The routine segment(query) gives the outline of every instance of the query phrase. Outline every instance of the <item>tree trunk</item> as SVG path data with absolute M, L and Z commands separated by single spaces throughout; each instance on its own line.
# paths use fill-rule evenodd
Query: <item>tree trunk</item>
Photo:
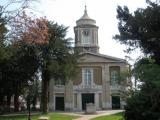
M 7 107 L 10 112 L 11 99 L 11 95 L 7 95 Z
M 47 70 L 43 70 L 42 73 L 42 93 L 41 104 L 41 106 L 42 104 L 41 109 L 43 113 L 47 113 L 49 110 L 48 104 L 49 98 L 48 99 L 49 93 L 48 95 L 49 89 L 49 74 Z
M 32 110 L 34 110 L 35 112 L 36 108 L 37 98 L 35 95 L 32 102 L 33 107 L 32 105 Z
M 4 95 L 0 95 L 0 115 L 3 114 L 4 110 Z
M 4 96 L 1 96 L 0 94 L 0 106 L 1 106 L 5 105 L 3 104 L 4 100 Z
M 14 111 L 17 112 L 19 111 L 19 103 L 18 99 L 19 97 L 18 93 L 15 93 L 14 98 Z

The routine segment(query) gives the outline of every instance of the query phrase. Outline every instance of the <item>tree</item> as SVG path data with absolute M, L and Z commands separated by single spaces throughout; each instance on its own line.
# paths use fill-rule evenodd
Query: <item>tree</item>
M 65 82 L 69 80 L 70 80 L 71 77 L 74 76 L 75 71 L 77 63 L 77 58 L 78 54 L 73 49 L 70 45 L 69 42 L 70 39 L 66 39 L 65 36 L 66 36 L 67 28 L 62 25 L 58 25 L 58 24 L 52 22 L 48 22 L 48 39 L 49 41 L 47 46 L 43 46 L 41 50 L 42 56 L 42 67 L 41 65 L 42 73 L 42 111 L 46 113 L 47 111 L 48 113 L 48 101 L 49 85 L 49 81 L 52 77 L 54 80 L 58 80 L 60 79 L 64 81 Z
M 7 97 L 7 102 L 9 107 L 10 105 L 10 98 L 13 94 L 14 95 L 15 109 L 15 111 L 18 111 L 18 99 L 19 95 L 23 93 L 27 85 L 28 80 L 34 81 L 32 79 L 39 66 L 39 59 L 37 53 L 37 49 L 34 48 L 37 47 L 37 44 L 44 44 L 42 43 L 46 37 L 48 32 L 44 23 L 46 21 L 43 18 L 34 20 L 29 17 L 25 14 L 24 10 L 28 8 L 30 3 L 34 1 L 26 0 L 5 0 L 4 5 L 0 5 L 0 67 L 0 81 L 1 85 L 0 92 L 0 102 L 3 102 L 4 97 L 8 96 Z M 5 25 L 7 24 L 8 32 Z M 30 31 L 30 33 L 27 32 Z
M 128 46 L 127 52 L 131 52 L 133 50 L 137 48 L 140 48 L 143 53 L 146 54 L 147 58 L 143 58 L 139 60 L 139 61 L 135 63 L 133 71 L 133 75 L 137 81 L 141 83 L 139 87 L 139 90 L 134 91 L 134 94 L 127 100 L 127 104 L 125 108 L 125 120 L 157 120 L 160 118 L 159 114 L 160 110 L 159 108 L 160 102 L 160 95 L 158 91 L 160 90 L 160 78 L 159 74 L 160 70 L 160 52 L 159 54 L 160 48 L 159 50 L 160 46 L 159 40 L 160 36 L 160 27 L 159 29 L 160 23 L 160 11 L 160 7 L 159 2 L 152 2 L 148 0 L 146 0 L 146 1 L 148 5 L 145 9 L 140 8 L 135 11 L 134 14 L 130 13 L 128 8 L 125 5 L 122 9 L 122 7 L 118 6 L 117 11 L 117 18 L 119 21 L 118 25 L 119 33 L 113 37 L 122 44 L 124 44 Z
M 27 83 L 24 85 L 27 85 L 28 80 L 33 82 L 32 78 L 43 63 L 42 53 L 44 52 L 40 51 L 47 46 L 48 42 L 48 30 L 47 23 L 46 19 L 42 18 L 33 19 L 25 14 L 25 12 L 23 12 L 21 16 L 17 16 L 17 17 L 11 20 L 15 21 L 11 25 L 12 31 L 9 33 L 11 34 L 10 41 L 11 45 L 15 47 L 15 51 L 17 49 L 16 55 L 19 55 L 15 57 L 17 58 L 15 59 L 19 61 L 14 62 L 20 66 L 17 67 L 20 67 L 20 70 L 23 70 L 24 73 L 22 75 L 21 71 L 17 71 L 17 72 L 21 73 L 18 77 L 17 80 L 15 81 L 19 80 L 19 84 L 20 83 L 23 81 L 23 83 Z M 21 91 L 16 89 L 18 89 L 18 86 L 15 87 L 16 91 Z M 21 87 L 25 88 L 24 87 L 24 86 L 20 84 L 20 88 Z M 18 79 L 19 77 L 20 77 L 22 78 Z
M 125 120 L 152 120 L 158 120 L 160 117 L 159 112 L 160 114 L 160 107 L 159 109 L 160 103 L 160 92 L 159 94 L 160 88 L 160 76 L 159 74 L 160 70 L 160 66 L 154 63 L 153 62 L 152 60 L 147 58 L 143 58 L 136 63 L 133 72 L 136 80 L 137 79 L 140 83 L 141 81 L 141 85 L 139 86 L 140 90 L 135 92 L 133 96 L 132 97 L 128 99 L 127 104 L 125 108 Z
M 9 99 L 12 95 L 14 95 L 15 111 L 18 111 L 19 106 L 18 101 L 18 97 L 23 93 L 25 89 L 28 85 L 28 81 L 33 81 L 32 77 L 34 76 L 37 71 L 39 67 L 39 59 L 37 54 L 37 50 L 35 48 L 36 44 L 42 44 L 41 39 L 42 41 L 42 35 L 44 38 L 44 34 L 46 34 L 45 30 L 46 30 L 41 22 L 42 20 L 39 19 L 33 20 L 25 15 L 23 12 L 22 16 L 18 16 L 16 17 L 12 27 L 14 31 L 10 32 L 13 35 L 8 38 L 10 39 L 6 38 L 11 41 L 8 41 L 4 38 L 3 45 L 5 49 L 5 50 L 3 54 L 5 53 L 6 57 L 8 55 L 7 59 L 5 59 L 2 63 L 1 69 L 2 77 L 1 83 L 3 83 L 1 87 L 3 89 L 2 100 L 6 95 Z M 39 27 L 37 30 L 32 29 L 28 29 L 34 26 Z M 30 30 L 31 33 L 27 36 L 28 33 L 25 31 Z M 9 106 L 11 105 L 9 104 L 10 100 L 7 99 L 8 103 L 8 107 Z M 30 35 L 34 37 L 34 39 L 30 39 Z M 40 33 L 36 33 L 38 32 L 36 31 L 40 31 Z M 37 37 L 35 39 L 35 33 Z M 33 26 L 28 26 L 31 25 Z
M 0 12 L 4 18 L 5 15 L 7 22 L 10 22 L 10 20 L 15 19 L 13 18 L 19 15 L 24 11 L 30 8 L 31 8 L 31 4 L 32 4 L 38 0 L 2 0 L 4 1 L 0 2 Z
M 7 30 L 6 25 L 6 21 L 4 17 L 3 18 L 1 11 L 0 13 L 0 61 L 4 59 L 5 59 L 6 56 L 4 50 L 5 52 L 4 48 L 5 50 L 5 44 L 4 43 L 6 36 Z
M 123 8 L 120 6 L 118 6 L 117 11 L 117 19 L 119 20 L 118 24 L 119 34 L 115 35 L 114 38 L 122 44 L 128 45 L 128 47 L 127 51 L 129 52 L 137 48 L 139 48 L 146 54 L 151 56 L 155 59 L 158 64 L 160 64 L 160 44 L 159 40 L 160 36 L 160 27 L 159 29 L 160 23 L 160 6 L 158 2 L 157 3 L 151 2 L 148 0 L 147 0 L 148 6 L 145 8 L 144 9 L 140 8 L 135 11 L 134 14 L 130 13 L 128 8 L 125 5 Z
M 4 87 L 6 84 L 7 83 L 3 80 L 4 72 L 3 74 L 3 69 L 5 65 L 7 60 L 8 60 L 10 55 L 9 54 L 8 48 L 7 48 L 5 44 L 5 40 L 7 32 L 6 23 L 6 19 L 3 17 L 1 11 L 0 14 L 0 113 L 2 108 L 3 110 L 2 106 L 4 105 L 4 96 L 6 92 Z
M 55 23 L 47 21 L 45 18 L 35 19 L 31 19 L 33 18 L 29 17 L 24 13 L 23 12 L 22 16 L 18 16 L 18 17 L 12 20 L 16 21 L 14 22 L 12 32 L 11 32 L 13 36 L 11 37 L 12 43 L 16 43 L 15 46 L 19 45 L 24 46 L 31 48 L 37 53 L 36 56 L 38 59 L 39 67 L 42 73 L 42 97 L 41 101 L 42 105 L 42 111 L 44 112 L 48 112 L 48 104 L 49 80 L 52 78 L 56 79 L 54 80 L 61 79 L 65 81 L 70 80 L 70 79 L 73 75 L 75 72 L 76 61 L 77 55 L 76 53 L 70 45 L 69 40 L 71 39 L 66 39 L 65 36 L 66 36 L 67 28 L 62 25 L 59 25 Z

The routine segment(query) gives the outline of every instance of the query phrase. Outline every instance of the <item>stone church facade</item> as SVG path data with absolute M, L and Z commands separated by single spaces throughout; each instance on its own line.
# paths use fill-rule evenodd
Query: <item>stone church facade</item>
M 96 21 L 92 19 L 88 16 L 86 8 L 85 9 L 84 14 L 80 19 L 76 21 L 76 26 L 74 27 L 75 39 L 75 47 L 79 48 L 81 52 L 80 57 L 78 61 L 79 71 L 76 77 L 71 81 L 70 81 L 64 85 L 65 84 L 61 81 L 57 82 L 58 81 L 54 82 L 54 80 L 50 80 L 49 101 L 49 107 L 50 111 L 61 110 L 78 111 L 82 111 L 86 109 L 86 104 L 88 103 L 92 103 L 96 106 L 96 110 L 111 109 L 120 109 L 124 107 L 125 101 L 123 101 L 120 91 L 125 91 L 127 88 L 127 83 L 130 81 L 127 79 L 122 82 L 126 84 L 121 84 L 122 83 L 119 79 L 120 73 L 122 73 L 128 70 L 129 69 L 129 65 L 126 61 L 126 60 L 106 55 L 101 54 L 99 53 L 98 38 L 98 26 L 96 26 Z

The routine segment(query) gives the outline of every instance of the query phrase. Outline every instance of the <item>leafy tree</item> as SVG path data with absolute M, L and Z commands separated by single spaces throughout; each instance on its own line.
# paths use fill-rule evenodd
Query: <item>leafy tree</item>
M 66 36 L 67 28 L 62 25 L 58 25 L 58 24 L 52 22 L 48 22 L 48 39 L 49 41 L 47 45 L 41 49 L 42 55 L 42 68 L 41 66 L 42 72 L 42 111 L 44 112 L 48 112 L 48 97 L 49 85 L 49 81 L 52 77 L 55 81 L 56 80 L 62 79 L 65 83 L 66 82 L 71 79 L 72 76 L 74 76 L 76 69 L 75 71 L 77 60 L 76 62 L 78 54 L 77 55 L 75 50 L 73 53 L 73 48 L 70 46 L 69 41 L 71 39 L 66 39 L 65 36 Z
M 21 85 L 19 86 L 15 86 L 15 91 L 19 91 L 19 92 L 23 91 L 21 88 L 27 87 L 28 83 L 27 85 L 28 80 L 31 81 L 33 81 L 33 77 L 37 71 L 39 67 L 43 64 L 42 54 L 41 49 L 45 48 L 45 47 L 48 43 L 48 28 L 46 23 L 46 19 L 42 18 L 37 19 L 33 19 L 25 14 L 25 12 L 23 12 L 21 16 L 17 16 L 15 19 L 11 19 L 15 22 L 12 24 L 11 25 L 12 31 L 9 33 L 11 33 L 11 37 L 10 41 L 12 46 L 14 46 L 15 50 L 17 50 L 15 56 L 15 64 L 19 64 L 16 66 L 18 67 L 15 71 L 18 69 L 20 71 L 16 71 L 21 74 L 17 77 L 16 81 L 20 81 L 17 83 L 23 83 L 18 85 Z M 20 94 L 18 93 L 17 92 L 18 95 L 17 96 Z M 20 89 L 17 88 L 21 87 L 20 88 Z
M 29 86 L 27 87 L 30 89 L 27 90 L 25 94 L 26 94 L 25 97 L 25 98 L 27 102 L 27 110 L 29 107 L 29 102 L 31 106 L 32 103 L 32 110 L 37 110 L 36 106 L 38 101 L 40 100 L 41 92 L 41 80 L 39 80 L 39 72 L 38 74 L 39 70 L 35 75 L 36 76 L 33 76 L 34 81 L 31 82 L 33 83 Z M 30 99 L 30 103 L 29 101 Z
M 146 1 L 148 5 L 147 7 L 142 9 L 142 8 L 137 9 L 134 13 L 130 13 L 128 8 L 125 5 L 122 9 L 122 7 L 118 6 L 117 11 L 117 18 L 119 21 L 118 25 L 119 33 L 113 37 L 122 44 L 124 44 L 128 46 L 127 52 L 131 52 L 133 50 L 137 48 L 140 48 L 142 52 L 148 56 L 148 58 L 144 58 L 140 60 L 136 63 L 135 64 L 133 71 L 133 76 L 134 74 L 135 79 L 141 83 L 139 87 L 140 89 L 135 91 L 135 93 L 128 99 L 127 104 L 125 108 L 125 119 L 128 120 L 157 120 L 160 118 L 159 114 L 160 110 L 159 108 L 160 102 L 160 95 L 158 91 L 160 90 L 160 78 L 159 74 L 160 70 L 160 55 L 159 53 L 160 49 L 159 38 L 160 32 L 160 28 L 157 26 L 160 26 L 160 11 L 160 7 L 159 2 L 152 2 L 148 0 L 146 0 Z
M 0 84 L 1 82 L 0 89 L 0 102 L 1 104 L 1 101 L 4 106 L 3 101 L 5 96 L 7 96 L 7 103 L 9 107 L 10 105 L 10 99 L 12 95 L 14 95 L 15 109 L 15 111 L 18 111 L 18 99 L 19 95 L 23 93 L 27 85 L 28 80 L 32 80 L 32 78 L 37 70 L 39 66 L 39 60 L 37 56 L 37 51 L 38 50 L 34 49 L 37 43 L 42 44 L 42 39 L 46 37 L 45 34 L 47 34 L 47 29 L 43 28 L 45 27 L 45 25 L 41 23 L 45 22 L 41 19 L 32 20 L 30 16 L 29 18 L 24 12 L 25 9 L 29 8 L 31 2 L 35 1 L 37 0 L 21 0 L 15 1 L 11 0 L 7 0 L 4 2 L 0 2 L 0 56 Z M 7 24 L 8 32 L 5 25 Z M 46 29 L 46 32 L 42 31 Z M 28 34 L 27 31 L 31 31 Z M 32 40 L 31 38 L 30 36 L 32 36 Z
M 0 12 L 4 18 L 5 15 L 7 22 L 13 21 L 11 20 L 13 19 L 17 16 L 19 15 L 24 11 L 28 9 L 31 9 L 32 7 L 31 5 L 35 2 L 37 2 L 37 0 L 2 0 L 0 3 Z
M 160 6 L 158 2 L 151 2 L 148 0 L 147 0 L 148 6 L 145 8 L 140 8 L 135 11 L 134 12 L 133 14 L 129 12 L 129 11 L 128 7 L 124 6 L 123 8 L 120 6 L 118 6 L 117 11 L 117 18 L 119 21 L 118 25 L 119 33 L 113 37 L 122 44 L 128 45 L 127 53 L 137 48 L 139 48 L 146 54 L 151 56 L 155 59 L 158 64 L 160 64 L 160 44 L 159 40 L 160 36 L 160 27 L 159 29 L 160 23 Z
M 61 79 L 65 81 L 70 80 L 73 75 L 75 72 L 76 61 L 77 55 L 76 53 L 70 45 L 69 40 L 71 39 L 66 39 L 65 36 L 66 36 L 67 28 L 61 25 L 51 22 L 47 21 L 45 18 L 35 19 L 28 17 L 24 12 L 21 17 L 18 16 L 14 21 L 12 34 L 12 42 L 20 44 L 22 46 L 26 46 L 30 48 L 33 48 L 33 51 L 37 53 L 36 56 L 38 60 L 37 64 L 38 64 L 40 69 L 42 73 L 42 97 L 41 101 L 42 105 L 42 111 L 44 112 L 48 112 L 48 104 L 49 80 L 52 78 L 56 79 L 54 80 Z
M 0 11 L 0 110 L 2 105 L 3 105 L 3 102 L 5 90 L 3 86 L 5 83 L 5 81 L 3 81 L 3 69 L 4 65 L 9 57 L 7 53 L 8 53 L 8 51 L 5 45 L 5 43 L 4 43 L 7 31 L 5 18 L 1 16 L 3 15 L 2 14 Z
M 6 39 L 2 42 L 5 49 L 5 51 L 3 51 L 5 55 L 6 56 L 10 56 L 2 62 L 3 67 L 2 65 L 1 68 L 2 78 L 1 82 L 3 83 L 1 89 L 3 89 L 2 99 L 6 96 L 9 98 L 11 98 L 12 95 L 14 95 L 14 99 L 15 111 L 18 111 L 19 105 L 18 101 L 19 95 L 21 95 L 24 91 L 25 89 L 28 85 L 28 81 L 33 81 L 32 77 L 34 76 L 36 72 L 39 67 L 39 60 L 37 56 L 37 51 L 33 48 L 35 48 L 34 45 L 30 45 L 31 43 L 29 42 L 35 43 L 34 41 L 30 41 L 30 38 L 25 37 L 24 30 L 26 30 L 30 28 L 26 26 L 25 27 L 22 21 L 24 20 L 23 18 L 26 20 L 30 20 L 30 24 L 31 24 L 31 22 L 33 27 L 33 23 L 39 25 L 38 22 L 39 24 L 38 18 L 36 23 L 36 20 L 35 23 L 29 19 L 27 19 L 27 15 L 26 17 L 24 13 L 23 17 L 14 19 L 18 20 L 20 21 L 14 22 L 14 24 L 10 27 L 15 28 L 12 30 L 14 30 L 13 36 L 10 37 L 10 42 L 6 41 Z M 41 35 L 39 35 L 39 39 L 38 43 L 41 40 L 40 37 L 43 33 L 42 31 L 43 29 L 43 25 L 41 29 L 37 29 L 41 31 Z M 7 99 L 8 103 L 8 106 L 10 106 L 10 99 L 9 99 Z M 19 25 L 22 25 L 21 28 Z M 37 33 L 35 32 L 34 32 L 35 34 Z M 29 34 L 32 35 L 34 34 Z M 34 40 L 36 39 L 31 39 Z M 4 44 L 7 43 L 9 44 Z
M 160 107 L 159 109 L 160 103 L 160 92 L 159 94 L 160 88 L 160 76 L 159 74 L 160 70 L 160 66 L 154 63 L 153 62 L 152 60 L 147 58 L 143 58 L 136 63 L 133 71 L 135 78 L 141 82 L 140 89 L 141 90 L 137 91 L 136 92 L 132 97 L 128 99 L 127 104 L 127 105 L 125 108 L 125 119 L 128 120 L 142 120 L 140 119 L 147 120 L 158 120 L 160 117 Z

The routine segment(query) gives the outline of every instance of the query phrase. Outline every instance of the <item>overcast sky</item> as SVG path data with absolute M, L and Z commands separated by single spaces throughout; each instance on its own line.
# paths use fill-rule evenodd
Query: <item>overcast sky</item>
M 112 39 L 112 38 L 114 34 L 118 33 L 117 24 L 118 22 L 116 18 L 116 11 L 117 5 L 121 5 L 122 6 L 127 5 L 131 12 L 132 12 L 138 8 L 141 7 L 145 7 L 145 0 L 40 0 L 40 5 L 38 8 L 42 15 L 46 16 L 49 19 L 69 27 L 67 36 L 70 37 L 74 38 L 74 35 L 73 28 L 76 24 L 76 20 L 77 20 L 82 16 L 84 12 L 84 7 L 86 3 L 87 7 L 88 14 L 91 18 L 96 20 L 96 25 L 99 26 L 99 41 L 100 53 L 117 57 L 124 58 L 127 54 L 122 51 L 125 49 L 125 46 L 119 43 Z M 135 51 L 131 56 L 134 60 L 138 55 L 138 52 L 136 55 Z
M 99 31 L 98 33 L 99 37 L 99 41 L 100 53 L 117 57 L 121 58 L 125 58 L 127 54 L 122 51 L 126 48 L 125 45 L 122 45 L 111 38 L 117 33 L 118 33 L 117 25 L 118 21 L 116 18 L 116 9 L 118 5 L 124 6 L 124 5 L 128 6 L 129 10 L 132 12 L 138 8 L 144 8 L 146 4 L 145 5 L 145 0 L 38 0 L 41 1 L 37 4 L 32 6 L 35 10 L 39 11 L 37 13 L 42 16 L 45 16 L 50 20 L 57 22 L 58 24 L 62 24 L 65 26 L 69 26 L 67 37 L 70 37 L 74 39 L 74 34 L 73 27 L 76 26 L 76 20 L 78 20 L 84 13 L 84 8 L 85 4 L 87 5 L 87 9 L 89 17 L 95 20 L 96 20 L 96 25 L 99 26 Z M 139 55 L 135 52 L 130 56 L 134 59 Z M 0 3 L 3 5 L 2 3 L 5 3 L 5 0 L 0 1 Z

